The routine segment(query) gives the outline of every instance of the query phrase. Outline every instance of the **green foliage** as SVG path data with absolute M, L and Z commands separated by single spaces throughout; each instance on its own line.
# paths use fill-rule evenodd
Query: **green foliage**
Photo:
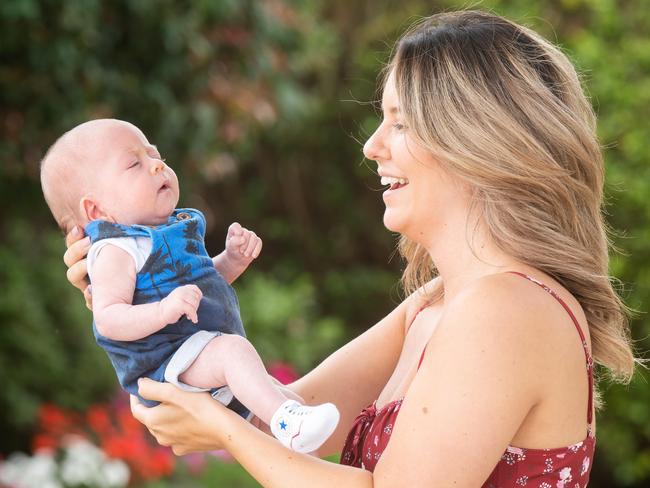
M 0 295 L 0 381 L 2 385 L 0 397 L 0 417 L 12 420 L 12 425 L 8 426 L 6 420 L 0 423 L 0 437 L 3 441 L 3 449 L 16 448 L 19 440 L 12 436 L 15 432 L 28 433 L 39 406 L 45 399 L 67 408 L 80 408 L 93 399 L 100 400 L 112 391 L 116 382 L 114 373 L 102 353 L 98 354 L 91 328 L 91 315 L 71 286 L 64 284 L 61 279 L 65 269 L 59 256 L 61 249 L 61 239 L 50 233 L 43 238 L 23 223 L 17 223 L 10 229 L 5 241 L 0 244 L 0 287 L 3 291 Z
M 261 356 L 269 360 L 280 360 L 295 366 L 301 373 L 305 373 L 316 363 L 334 350 L 336 346 L 342 345 L 344 330 L 340 319 L 324 316 L 318 311 L 314 286 L 306 275 L 291 283 L 280 283 L 260 273 L 249 278 L 242 278 L 242 283 L 236 285 L 240 303 L 242 316 L 249 340 L 255 345 Z
M 177 469 L 171 478 L 147 483 L 142 486 L 142 488 L 173 488 L 181 486 L 185 488 L 214 487 L 243 488 L 256 488 L 261 486 L 251 476 L 235 462 L 226 462 L 215 460 L 211 460 L 206 463 L 205 468 L 198 473 L 193 473 L 186 469 Z
M 245 488 L 255 488 L 260 486 L 252 477 L 235 462 L 222 461 L 208 458 L 205 467 L 197 474 L 192 472 L 186 468 L 182 468 L 176 470 L 173 476 L 169 479 L 146 483 L 142 488 L 171 488 L 180 487 L 187 488 L 210 487 Z M 335 456 L 324 458 L 332 462 L 338 462 L 338 458 Z

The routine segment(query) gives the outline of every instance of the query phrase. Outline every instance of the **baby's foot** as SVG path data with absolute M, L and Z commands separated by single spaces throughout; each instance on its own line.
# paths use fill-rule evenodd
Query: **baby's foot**
M 339 412 L 335 405 L 327 403 L 312 407 L 303 405 L 294 400 L 286 400 L 272 416 L 270 427 L 274 436 L 286 446 L 298 452 L 306 453 L 315 451 L 334 432 L 339 420 Z

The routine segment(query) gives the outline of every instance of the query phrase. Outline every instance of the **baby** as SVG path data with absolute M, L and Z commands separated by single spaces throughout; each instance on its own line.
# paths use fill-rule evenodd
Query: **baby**
M 160 381 L 167 381 L 187 391 L 211 391 L 214 397 L 244 417 L 249 417 L 251 412 L 270 426 L 272 433 L 286 446 L 300 452 L 313 452 L 332 434 L 339 420 L 338 409 L 331 403 L 308 407 L 286 396 L 268 375 L 255 349 L 245 338 L 235 293 L 230 285 L 260 252 L 262 241 L 252 232 L 235 223 L 229 227 L 225 251 L 211 260 L 204 246 L 205 220 L 201 212 L 193 209 L 176 209 L 179 197 L 178 178 L 138 128 L 127 122 L 103 118 L 84 123 L 63 134 L 48 151 L 41 164 L 41 180 L 44 196 L 58 224 L 67 233 L 75 224 L 84 228 L 92 243 L 88 256 L 88 273 L 92 284 L 94 321 L 93 328 L 98 344 L 105 349 L 116 371 L 120 383 L 129 393 L 137 395 L 137 379 L 144 376 Z

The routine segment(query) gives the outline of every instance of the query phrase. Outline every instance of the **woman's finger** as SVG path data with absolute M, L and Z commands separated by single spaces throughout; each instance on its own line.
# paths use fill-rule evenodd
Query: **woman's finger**
M 130 395 L 130 404 L 131 410 L 133 417 L 142 423 L 146 425 L 146 420 L 148 415 L 149 409 L 139 401 L 139 399 L 134 395 Z
M 185 446 L 174 445 L 176 446 L 172 446 L 172 451 L 176 456 L 180 456 L 191 453 L 192 451 Z
M 84 238 L 73 242 L 69 246 L 65 252 L 63 259 L 65 264 L 69 267 L 73 265 L 82 259 L 86 256 L 91 246 L 90 237 L 86 237 Z
M 89 284 L 83 291 L 85 302 L 87 308 L 92 311 L 92 288 Z
M 68 281 L 75 287 L 82 291 L 86 289 L 89 284 L 87 278 L 87 259 L 82 259 L 74 264 L 67 270 L 66 275 Z
M 176 389 L 172 384 L 157 382 L 148 378 L 140 378 L 138 381 L 138 392 L 140 396 L 146 399 L 161 402 L 168 402 L 173 401 L 173 399 Z
M 84 235 L 80 228 L 78 226 L 74 226 L 70 232 L 65 236 L 65 241 L 66 247 L 70 247 L 71 245 L 84 237 Z

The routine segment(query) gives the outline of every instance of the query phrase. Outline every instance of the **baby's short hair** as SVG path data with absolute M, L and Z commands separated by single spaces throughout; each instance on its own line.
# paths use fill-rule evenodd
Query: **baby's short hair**
M 79 137 L 79 128 L 89 123 L 85 123 L 77 126 L 59 137 L 47 151 L 40 164 L 40 179 L 44 197 L 59 227 L 66 234 L 82 220 L 81 214 L 80 201 L 89 187 L 88 159 L 85 153 L 85 148 L 89 142 L 85 137 Z

